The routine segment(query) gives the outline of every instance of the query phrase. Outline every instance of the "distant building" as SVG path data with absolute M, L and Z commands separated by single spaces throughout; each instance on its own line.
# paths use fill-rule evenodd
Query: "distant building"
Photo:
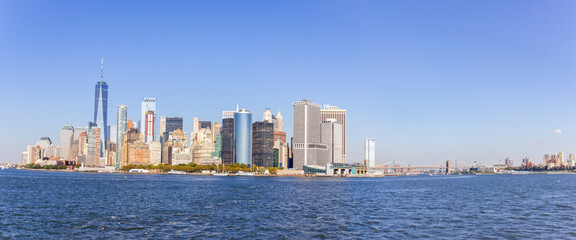
M 168 132 L 172 132 L 178 129 L 183 130 L 183 118 L 179 117 L 168 117 L 170 118 L 166 118 L 166 127 L 165 131 Z
M 148 145 L 149 144 L 153 141 L 154 141 L 155 123 L 155 112 L 151 110 L 147 111 L 145 120 L 146 122 L 144 133 L 145 135 L 145 141 Z
M 213 159 L 212 154 L 214 151 L 214 146 L 212 140 L 212 132 L 209 126 L 205 128 L 202 128 L 197 132 L 193 139 L 192 147 L 193 149 L 193 162 L 200 165 L 220 164 L 219 159 Z
M 344 163 L 342 157 L 342 139 L 343 129 L 342 124 L 336 121 L 336 119 L 328 119 L 321 123 L 321 143 L 325 144 L 328 149 L 327 154 L 327 158 L 322 162 L 317 162 L 316 165 L 323 166 L 328 163 Z
M 160 119 L 160 135 L 158 136 L 162 137 L 166 131 L 166 116 L 161 116 Z
M 365 163 L 367 166 L 368 167 L 375 167 L 375 139 L 370 138 L 366 138 L 365 140 L 364 149 L 364 153 Z
M 288 164 L 289 148 L 288 144 L 280 139 L 275 139 L 274 142 L 274 166 L 272 167 L 277 167 L 288 168 Z
M 143 133 L 146 129 L 146 114 L 149 110 L 150 111 L 156 112 L 156 106 L 157 102 L 156 98 L 144 98 L 141 103 L 141 111 L 139 125 L 139 131 Z
M 252 165 L 252 129 L 252 115 L 247 109 L 242 109 L 234 114 L 234 145 L 235 163 L 243 164 Z
M 108 127 L 108 131 L 109 141 L 116 143 L 117 143 L 117 125 L 109 125 Z M 114 148 L 112 151 L 116 151 Z
M 321 110 L 321 121 L 325 121 L 329 119 L 336 119 L 336 121 L 342 124 L 342 141 L 341 139 L 342 145 L 342 163 L 346 163 L 347 162 L 346 157 L 346 123 L 347 117 L 346 110 L 336 106 L 324 105 L 322 109 Z
M 149 163 L 153 165 L 157 165 L 161 163 L 161 149 L 162 147 L 160 142 L 158 141 L 154 141 L 149 144 Z
M 168 133 L 167 138 L 164 144 L 163 148 L 163 152 L 162 163 L 170 165 L 188 164 L 192 162 L 192 152 L 191 148 L 187 145 L 187 134 L 180 129 L 175 130 L 175 131 Z
M 96 138 L 101 142 L 98 143 L 99 157 L 103 158 L 105 149 L 105 142 L 109 140 L 108 131 L 107 113 L 108 95 L 108 85 L 103 80 L 103 58 L 102 60 L 101 73 L 101 77 L 100 81 L 96 84 L 95 89 L 95 93 L 94 118 L 93 122 L 100 128 L 100 137 Z
M 327 157 L 327 149 L 326 145 L 321 143 L 321 122 L 320 105 L 314 103 L 308 100 L 303 100 L 298 102 L 293 102 L 294 110 L 293 147 L 293 167 L 298 170 L 302 170 L 305 165 L 317 165 L 318 162 L 325 162 Z
M 530 168 L 534 166 L 534 165 L 531 160 L 530 158 L 526 157 L 522 159 L 522 162 L 521 167 Z
M 101 144 L 100 146 L 101 140 L 100 140 L 102 128 L 101 130 L 101 128 L 94 125 L 89 128 L 88 141 L 88 150 L 87 154 L 86 163 L 85 165 L 90 166 L 103 166 L 100 161 L 101 157 L 100 153 L 101 149 Z
M 274 140 L 273 135 L 274 125 L 272 122 L 260 121 L 252 124 L 252 159 L 253 163 L 257 166 L 266 167 L 274 167 Z
M 134 128 L 130 128 L 125 134 L 122 149 L 122 166 L 131 164 L 136 165 L 149 165 L 149 160 L 150 150 L 148 144 L 145 143 L 144 137 L 138 129 Z
M 284 126 L 283 117 L 280 112 L 281 111 L 278 111 L 275 117 L 276 121 L 274 123 L 274 131 L 279 132 L 284 132 Z M 285 139 L 284 142 L 286 142 Z
M 508 156 L 505 160 L 505 164 L 507 168 L 513 168 L 513 163 L 512 158 L 511 160 Z
M 121 166 L 122 146 L 127 129 L 127 106 L 122 104 L 118 106 L 117 115 L 117 126 L 118 126 L 116 134 L 117 134 L 117 143 L 116 147 L 117 147 L 116 153 L 115 166 L 116 170 L 121 168 Z
M 200 127 L 201 128 L 208 128 L 212 129 L 211 122 L 212 121 L 199 121 Z
M 63 159 L 68 160 L 72 160 L 71 156 L 72 154 L 72 147 L 74 140 L 74 128 L 69 124 L 65 124 L 62 128 L 60 132 L 60 145 L 62 148 Z
M 221 121 L 223 121 L 222 126 L 220 133 L 222 140 L 222 147 L 221 158 L 223 163 L 226 164 L 233 164 L 234 162 L 234 118 L 226 118 Z

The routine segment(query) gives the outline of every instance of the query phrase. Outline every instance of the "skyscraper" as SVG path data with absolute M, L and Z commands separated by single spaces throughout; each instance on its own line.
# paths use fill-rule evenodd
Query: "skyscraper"
M 163 136 L 166 131 L 166 118 L 165 116 L 161 116 L 160 121 L 160 137 L 164 137 Z
M 364 149 L 364 153 L 365 163 L 367 166 L 368 167 L 375 167 L 375 139 L 370 138 L 366 138 L 365 140 Z
M 252 155 L 253 163 L 258 166 L 265 167 L 274 167 L 274 140 L 273 136 L 274 124 L 271 122 L 264 121 L 260 121 L 252 124 Z
M 124 138 L 124 136 L 127 130 L 127 106 L 122 104 L 118 106 L 117 117 L 117 143 L 116 158 L 115 165 L 116 169 L 120 169 L 121 168 L 122 154 L 122 146 Z
M 252 165 L 252 115 L 247 109 L 242 109 L 234 114 L 234 146 L 235 162 L 241 164 Z
M 101 73 L 101 77 L 100 81 L 96 84 L 95 89 L 95 94 L 94 117 L 94 122 L 97 126 L 101 128 L 100 132 L 101 136 L 97 139 L 100 139 L 100 145 L 99 149 L 100 151 L 99 156 L 104 157 L 105 146 L 106 146 L 105 142 L 109 139 L 108 132 L 107 114 L 108 92 L 108 85 L 103 80 L 103 60 L 102 58 Z
M 222 154 L 221 156 L 223 164 L 233 164 L 234 162 L 234 118 L 226 118 L 221 121 L 223 121 L 221 130 L 222 146 Z
M 151 110 L 149 110 L 148 112 L 147 110 L 145 121 L 146 121 L 145 130 L 144 135 L 145 133 L 145 143 L 148 144 L 149 144 L 154 141 L 155 123 L 155 112 Z
M 341 152 L 342 156 L 342 162 L 344 163 L 348 162 L 346 160 L 346 110 L 344 109 L 340 109 L 340 107 L 328 105 L 324 105 L 322 109 L 321 110 L 321 121 L 325 121 L 329 119 L 336 119 L 336 121 L 342 124 L 342 148 Z
M 170 117 L 166 118 L 166 132 L 172 132 L 178 129 L 183 130 L 183 118 L 177 117 Z
M 329 119 L 322 122 L 321 127 L 321 142 L 328 147 L 328 154 L 327 161 L 322 163 L 318 163 L 316 164 L 322 166 L 328 163 L 343 163 L 342 156 L 342 137 L 343 129 L 342 124 L 336 121 L 336 119 Z
M 60 146 L 62 147 L 63 151 L 62 155 L 65 160 L 74 160 L 72 159 L 71 158 L 71 148 L 74 141 L 74 128 L 69 124 L 65 124 L 62 128 L 60 134 Z
M 303 169 L 303 165 L 317 165 L 317 163 L 325 162 L 325 158 L 327 158 L 327 149 L 326 145 L 321 143 L 321 117 L 320 110 L 321 106 L 308 100 L 303 100 L 293 103 L 294 109 L 293 147 L 293 167 L 299 170 Z
M 145 133 L 144 132 L 146 128 L 146 114 L 149 110 L 150 111 L 156 112 L 156 105 L 157 101 L 156 98 L 144 98 L 141 103 L 141 114 L 139 124 L 139 129 L 141 133 Z

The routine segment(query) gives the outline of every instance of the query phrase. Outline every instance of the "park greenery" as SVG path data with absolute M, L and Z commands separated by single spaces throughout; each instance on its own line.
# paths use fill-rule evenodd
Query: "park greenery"
M 259 172 L 264 173 L 266 168 L 272 174 L 276 174 L 278 170 L 284 168 L 272 167 L 267 167 L 267 168 L 255 166 L 251 166 L 244 164 L 240 164 L 236 163 L 232 164 L 206 165 L 200 165 L 193 163 L 188 164 L 170 165 L 165 164 L 151 165 L 135 165 L 131 164 L 123 166 L 120 170 L 125 171 L 129 171 L 132 169 L 137 169 L 156 170 L 162 172 L 168 172 L 172 170 L 178 171 L 182 171 L 190 173 L 200 173 L 205 170 L 212 171 L 225 172 L 236 173 L 241 171 L 244 172 Z
M 67 166 L 63 165 L 46 165 L 32 164 L 32 163 L 24 166 L 25 168 L 34 169 L 51 169 L 58 170 L 67 169 Z

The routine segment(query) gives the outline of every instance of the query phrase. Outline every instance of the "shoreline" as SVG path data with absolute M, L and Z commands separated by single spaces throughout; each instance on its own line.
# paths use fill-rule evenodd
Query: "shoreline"
M 234 173 L 230 173 L 230 175 L 225 177 L 317 177 L 323 178 L 325 177 L 334 178 L 368 178 L 391 177 L 418 176 L 428 176 L 432 177 L 445 176 L 455 176 L 478 175 L 482 176 L 489 175 L 537 175 L 541 174 L 552 175 L 569 175 L 576 174 L 576 172 L 568 171 L 543 171 L 541 172 L 516 172 L 494 173 L 485 173 L 463 174 L 450 174 L 446 175 L 442 174 L 401 174 L 379 175 L 308 175 L 287 175 L 265 174 L 255 174 L 252 176 L 238 176 Z M 57 172 L 67 172 L 90 173 L 103 173 L 118 174 L 141 175 L 181 175 L 204 176 L 213 176 L 212 174 L 199 173 L 171 174 L 167 172 L 152 171 L 144 173 L 138 172 L 110 171 L 80 171 L 76 169 L 72 170 L 68 169 L 39 169 L 17 168 L 11 168 L 18 170 L 40 171 Z M 225 176 L 214 176 L 215 177 L 223 177 Z

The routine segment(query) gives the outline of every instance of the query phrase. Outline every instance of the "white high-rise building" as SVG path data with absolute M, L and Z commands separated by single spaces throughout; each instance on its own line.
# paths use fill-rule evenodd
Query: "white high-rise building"
M 145 135 L 145 141 L 148 145 L 149 144 L 154 141 L 154 135 L 155 127 L 154 129 L 155 123 L 155 115 L 154 111 L 151 111 L 151 110 L 146 113 L 146 124 L 144 133 Z
M 365 141 L 364 152 L 364 156 L 366 164 L 369 167 L 375 167 L 375 139 L 370 138 L 366 138 Z
M 293 168 L 300 170 L 306 165 L 318 165 L 326 162 L 328 149 L 326 145 L 321 142 L 321 114 L 320 110 L 321 106 L 308 100 L 304 100 L 293 103 L 294 111 L 293 145 Z
M 323 121 L 321 125 L 321 143 L 325 144 L 328 148 L 328 155 L 327 162 L 317 163 L 317 165 L 323 166 L 327 163 L 343 163 L 342 156 L 342 135 L 343 131 L 342 124 L 336 121 L 336 119 L 328 119 L 327 121 Z
M 336 119 L 336 121 L 342 124 L 342 149 L 341 151 L 343 164 L 347 162 L 346 157 L 346 123 L 347 117 L 346 110 L 336 106 L 326 105 L 325 104 L 321 110 L 321 121 L 326 121 L 329 119 Z
M 116 169 L 120 169 L 121 165 L 122 149 L 123 140 L 127 130 L 127 106 L 122 104 L 118 106 L 117 117 L 117 139 L 116 162 Z
M 74 141 L 74 128 L 69 124 L 65 124 L 61 130 L 60 135 L 60 146 L 61 146 L 63 150 L 62 154 L 63 159 L 67 160 L 71 160 L 71 148 Z

